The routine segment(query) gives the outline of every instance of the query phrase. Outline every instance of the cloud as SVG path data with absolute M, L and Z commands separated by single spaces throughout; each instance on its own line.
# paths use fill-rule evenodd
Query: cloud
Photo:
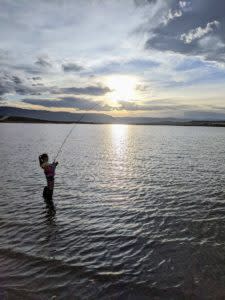
M 118 102 L 118 107 L 112 107 L 99 101 L 94 101 L 90 99 L 86 99 L 77 97 L 63 97 L 56 99 L 38 99 L 26 98 L 22 100 L 23 103 L 30 104 L 36 106 L 43 106 L 49 108 L 71 108 L 79 110 L 92 111 L 120 111 L 122 110 L 130 112 L 154 112 L 154 116 L 176 117 L 181 118 L 196 120 L 225 120 L 225 106 L 217 107 L 210 106 L 204 110 L 197 105 L 181 104 L 168 99 L 161 100 L 147 101 L 140 104 L 133 101 L 122 101 Z
M 10 68 L 16 71 L 22 71 L 29 74 L 33 75 L 37 75 L 43 73 L 44 70 L 39 67 L 38 65 L 26 64 L 20 64 L 16 65 Z
M 84 87 L 69 87 L 57 88 L 54 86 L 45 86 L 43 83 L 37 82 L 42 79 L 40 76 L 35 76 L 31 78 L 27 78 L 24 76 L 20 76 L 16 74 L 12 74 L 9 72 L 0 72 L 0 95 L 8 94 L 31 95 L 51 94 L 59 94 L 78 95 L 101 96 L 105 95 L 111 91 L 108 87 L 101 85 L 92 85 Z
M 39 76 L 32 77 L 32 80 L 37 81 L 37 80 L 41 80 L 42 78 L 40 76 Z
M 183 110 L 190 109 L 190 106 L 186 105 L 180 105 L 173 103 L 169 103 L 165 104 L 161 101 L 148 101 L 142 104 L 139 104 L 135 102 L 129 101 L 118 101 L 118 107 L 112 107 L 103 103 L 99 101 L 94 101 L 90 99 L 79 98 L 70 96 L 71 97 L 61 97 L 57 99 L 38 99 L 26 98 L 21 101 L 24 103 L 29 104 L 37 106 L 42 106 L 50 108 L 72 108 L 80 110 L 109 111 L 114 111 L 112 110 L 119 111 L 123 110 L 130 111 L 169 111 L 173 112 L 177 110 Z
M 135 89 L 138 91 L 142 92 L 147 91 L 150 89 L 150 86 L 145 84 L 137 84 Z
M 201 110 L 191 110 L 184 112 L 184 118 L 194 120 L 219 120 L 224 121 L 225 119 L 225 109 L 223 110 L 221 110 L 221 112 L 214 111 L 210 110 L 211 111 Z
M 14 70 L 23 71 L 26 73 L 34 75 L 45 74 L 46 74 L 53 68 L 53 64 L 52 63 L 47 56 L 39 56 L 33 64 L 33 62 L 31 63 L 16 64 L 13 66 L 12 67 Z M 36 76 L 32 78 L 37 78 L 33 80 L 38 80 L 39 76 Z
M 163 103 L 163 101 L 158 102 L 156 101 L 148 101 L 144 102 L 141 104 L 135 103 L 137 102 L 127 101 L 120 101 L 118 102 L 119 106 L 117 108 L 118 110 L 135 111 L 170 111 L 175 112 L 173 111 L 177 110 L 189 109 L 191 107 L 187 105 L 182 105 L 175 103 Z
M 62 64 L 62 69 L 63 67 L 64 72 L 78 72 L 84 70 L 83 66 L 80 65 L 75 63 L 64 63 L 66 64 Z
M 5 72 L 1 72 L 0 75 L 0 95 L 10 94 L 29 95 L 40 95 L 42 91 L 46 91 L 46 87 L 37 87 L 35 88 L 32 86 L 25 80 L 16 75 L 13 75 L 9 73 Z
M 204 36 L 209 33 L 214 31 L 215 29 L 219 27 L 220 23 L 217 21 L 213 21 L 208 23 L 205 28 L 199 27 L 195 29 L 190 30 L 188 33 L 185 33 L 181 35 L 181 40 L 188 44 L 192 43 L 194 40 L 202 38 Z
M 39 56 L 41 57 L 38 57 L 35 63 L 37 65 L 40 67 L 44 68 L 48 68 L 52 66 L 52 64 L 49 60 L 48 57 L 43 56 Z
M 140 105 L 134 102 L 119 102 L 120 106 L 118 109 L 121 110 L 132 111 L 153 112 L 157 114 L 166 116 L 175 117 L 193 120 L 225 120 L 225 106 L 218 107 L 208 106 L 205 110 L 201 108 L 197 105 L 185 104 L 179 104 L 179 102 L 174 102 L 170 100 L 163 100 L 148 101 Z
M 170 9 L 167 16 L 165 17 L 164 22 L 165 26 L 167 24 L 174 19 L 177 18 L 181 17 L 183 14 L 182 10 L 174 10 L 174 11 Z
M 137 74 L 138 73 L 143 73 L 143 70 L 150 70 L 155 68 L 159 66 L 159 63 L 148 57 L 149 58 L 135 58 L 128 60 L 122 60 L 105 62 L 101 65 L 94 68 L 93 73 L 96 74 L 106 74 L 121 73 L 119 72 L 125 73 L 129 73 L 127 74 L 133 73 Z
M 154 4 L 159 0 L 134 0 L 135 5 L 137 6 L 141 6 L 149 4 Z
M 170 102 L 163 103 L 163 101 L 148 101 L 144 103 L 140 104 L 130 101 L 118 101 L 118 107 L 112 107 L 103 103 L 99 101 L 92 101 L 94 100 L 69 96 L 71 97 L 61 97 L 57 99 L 38 99 L 26 98 L 21 101 L 24 103 L 29 104 L 37 106 L 42 106 L 50 108 L 72 108 L 80 110 L 108 111 L 114 111 L 112 110 L 119 111 L 123 110 L 130 111 L 169 111 L 173 112 L 177 110 L 186 110 L 191 108 L 187 105 L 181 105 L 174 103 L 168 103 Z
M 98 111 L 110 110 L 110 106 L 105 105 L 101 102 L 93 101 L 93 100 L 75 97 L 62 97 L 56 100 L 50 99 L 31 99 L 27 98 L 22 100 L 23 103 L 41 106 L 55 108 L 72 108 L 80 110 L 100 110 Z
M 83 95 L 100 96 L 104 95 L 109 92 L 111 91 L 108 87 L 100 86 L 89 86 L 85 87 L 71 87 L 61 88 L 57 90 L 54 91 L 55 94 L 68 94 Z
M 8 67 L 11 69 L 18 71 L 22 71 L 25 73 L 31 74 L 32 75 L 47 74 L 52 70 L 53 66 L 53 64 L 48 57 L 49 56 L 39 56 L 36 60 L 29 63 L 14 63 L 14 65 L 10 65 L 10 63 L 8 63 Z M 33 80 L 38 80 L 42 78 L 39 76 L 35 76 L 34 75 Z
M 21 80 L 16 76 L 10 76 L 9 74 L 5 73 L 0 73 L 0 95 L 3 95 L 9 93 L 16 92 L 14 91 L 21 88 Z
M 205 60 L 225 63 L 225 18 L 224 14 L 225 8 L 225 0 L 219 0 L 215 1 L 207 0 L 183 1 L 169 0 L 166 5 L 159 7 L 162 17 L 162 21 L 153 26 L 150 19 L 148 22 L 148 27 L 144 29 L 148 34 L 148 38 L 145 45 L 146 49 L 166 51 L 194 56 L 200 56 Z M 216 41 L 218 42 L 208 49 L 202 42 L 206 37 L 210 44 Z M 168 15 L 172 15 L 169 18 L 169 22 L 163 22 Z M 169 12 L 181 12 L 174 14 Z M 158 2 L 163 2 L 163 0 L 158 0 Z M 176 15 L 180 17 L 172 17 Z
M 22 84 L 22 80 L 17 76 L 12 76 L 12 79 L 15 84 L 18 85 Z

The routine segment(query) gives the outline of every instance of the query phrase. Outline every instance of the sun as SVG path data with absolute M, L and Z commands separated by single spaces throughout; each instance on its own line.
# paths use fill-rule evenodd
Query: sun
M 111 89 L 111 92 L 109 93 L 109 97 L 111 101 L 132 101 L 136 96 L 136 87 L 138 83 L 137 78 L 131 76 L 125 75 L 112 75 L 107 78 L 106 81 L 107 86 Z

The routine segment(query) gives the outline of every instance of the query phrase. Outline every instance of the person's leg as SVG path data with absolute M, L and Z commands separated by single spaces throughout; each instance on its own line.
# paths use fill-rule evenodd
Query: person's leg
M 48 188 L 47 186 L 48 191 L 48 195 L 47 196 L 48 200 L 52 200 L 54 187 L 54 179 L 50 179 L 52 180 L 48 180 Z
M 43 198 L 46 200 L 50 200 L 51 202 L 53 194 L 53 189 L 50 189 L 49 186 L 45 186 L 47 187 L 44 187 L 43 194 Z
M 45 198 L 46 199 L 48 195 L 48 188 L 46 185 L 43 190 L 43 198 Z
M 53 189 L 48 189 L 48 200 L 52 200 L 53 194 Z
M 54 216 L 56 212 L 55 209 L 54 203 L 52 199 L 53 191 L 54 190 L 51 190 L 48 188 L 47 194 L 45 199 L 46 207 L 48 211 L 49 216 Z

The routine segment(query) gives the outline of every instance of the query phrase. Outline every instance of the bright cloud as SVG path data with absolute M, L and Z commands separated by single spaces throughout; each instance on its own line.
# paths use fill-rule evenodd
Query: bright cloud
M 194 40 L 199 39 L 203 37 L 209 33 L 213 32 L 215 29 L 219 27 L 220 23 L 218 21 L 215 21 L 208 23 L 205 28 L 199 27 L 195 29 L 190 30 L 187 34 L 185 33 L 181 35 L 181 40 L 188 44 L 192 43 Z

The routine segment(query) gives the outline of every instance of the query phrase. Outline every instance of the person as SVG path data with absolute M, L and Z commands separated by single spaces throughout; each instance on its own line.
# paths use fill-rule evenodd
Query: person
M 40 166 L 44 171 L 46 178 L 47 182 L 47 186 L 45 186 L 43 192 L 43 196 L 46 201 L 48 201 L 52 202 L 52 199 L 54 187 L 54 179 L 56 166 L 58 165 L 58 162 L 49 163 L 49 159 L 48 154 L 44 153 L 43 154 L 39 156 L 39 160 Z

